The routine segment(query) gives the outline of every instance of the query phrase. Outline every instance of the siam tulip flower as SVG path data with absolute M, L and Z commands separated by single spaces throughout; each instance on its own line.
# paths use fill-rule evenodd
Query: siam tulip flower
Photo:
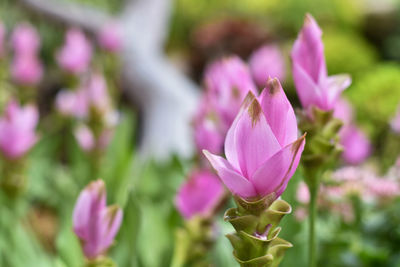
M 15 29 L 12 34 L 12 44 L 16 55 L 29 55 L 31 56 L 36 55 L 40 46 L 40 38 L 35 28 L 31 25 L 27 23 L 20 23 Z
M 22 54 L 17 54 L 12 63 L 11 70 L 11 74 L 13 79 L 17 84 L 27 86 L 31 86 L 35 85 L 40 82 L 43 74 L 43 68 L 39 60 L 36 55 Z
M 74 28 L 69 30 L 66 34 L 64 46 L 58 52 L 56 56 L 57 57 L 57 61 L 61 68 L 73 74 L 80 74 L 84 72 L 88 69 L 92 55 L 92 47 L 90 43 L 85 36 L 79 29 Z
M 74 132 L 74 135 L 79 145 L 84 151 L 88 152 L 94 149 L 95 145 L 95 138 L 91 130 L 85 125 L 81 125 L 77 127 Z
M 206 149 L 212 153 L 219 154 L 222 152 L 224 139 L 224 135 L 218 123 L 218 118 L 217 116 L 210 106 L 206 98 L 203 98 L 203 100 L 194 119 L 194 137 L 196 146 L 199 151 Z
M 400 195 L 400 188 L 399 183 L 393 180 L 382 178 L 369 177 L 365 182 L 368 189 L 370 193 L 371 194 L 376 197 L 381 198 L 392 198 Z
M 0 149 L 3 155 L 7 158 L 13 160 L 17 159 L 26 154 L 37 141 L 38 138 L 35 132 L 39 117 L 38 111 L 33 105 L 29 105 L 22 107 L 18 105 L 15 101 L 10 101 L 5 110 L 5 114 L 0 119 Z
M 101 180 L 96 180 L 98 181 L 91 182 L 80 194 L 75 206 L 73 214 L 73 225 L 74 231 L 81 241 L 83 248 L 83 252 L 88 259 L 94 259 L 103 254 L 104 254 L 111 245 L 121 225 L 123 214 L 121 209 L 115 205 L 106 207 L 106 190 L 104 182 Z
M 84 118 L 87 116 L 89 108 L 86 94 L 85 90 L 80 89 L 76 91 L 73 91 L 64 89 L 57 94 L 56 99 L 56 108 L 62 115 L 67 116 L 73 116 L 77 118 Z
M 110 106 L 110 99 L 108 94 L 107 85 L 105 80 L 103 76 L 97 73 L 93 73 L 90 77 L 86 85 L 84 85 L 87 93 L 87 100 L 90 106 L 91 106 L 102 112 L 108 111 L 111 107 Z
M 345 161 L 350 164 L 359 164 L 363 162 L 368 158 L 371 153 L 371 145 L 368 139 L 364 133 L 354 125 L 350 125 L 345 127 L 341 133 L 341 144 L 343 145 L 344 149 L 342 156 Z
M 178 210 L 183 217 L 188 220 L 194 216 L 197 215 L 204 217 L 208 217 L 213 213 L 223 197 L 225 191 L 223 186 L 215 175 L 207 170 L 202 170 L 200 171 L 196 171 L 191 174 L 189 179 L 181 186 L 175 200 L 175 204 Z
M 249 66 L 253 77 L 259 87 L 264 87 L 268 77 L 277 77 L 281 81 L 285 79 L 286 71 L 285 60 L 278 46 L 276 45 L 265 45 L 254 52 L 251 56 L 249 62 Z
M 353 109 L 351 105 L 346 99 L 342 98 L 339 98 L 335 106 L 333 116 L 338 119 L 342 120 L 343 124 L 345 125 L 349 125 L 353 120 Z
M 105 25 L 100 31 L 97 36 L 100 46 L 107 51 L 112 52 L 117 52 L 121 50 L 122 46 L 122 35 L 120 27 L 117 23 L 113 22 Z
M 321 37 L 323 33 L 312 16 L 307 13 L 305 20 L 304 25 L 294 44 L 291 54 L 293 64 L 292 67 L 294 82 L 303 108 L 308 109 L 313 106 L 325 111 L 328 111 L 333 109 L 343 90 L 347 88 L 351 83 L 351 78 L 347 75 L 340 75 L 328 76 L 327 71 L 324 54 L 324 47 Z
M 225 154 L 228 160 L 204 150 L 204 153 L 224 183 L 233 194 L 245 199 L 262 198 L 269 195 L 276 199 L 282 194 L 298 165 L 305 143 L 305 136 L 297 138 L 298 131 L 296 119 L 293 109 L 277 79 L 268 79 L 267 85 L 258 100 L 251 91 L 246 98 L 239 113 L 228 131 L 225 141 Z
M 235 56 L 226 58 L 216 62 L 207 67 L 205 74 L 205 82 L 207 90 L 207 95 L 209 98 L 210 104 L 215 107 L 217 112 L 220 117 L 225 128 L 229 128 L 235 117 L 239 109 L 242 102 L 249 91 L 255 94 L 257 93 L 257 89 L 252 79 L 251 74 L 247 66 L 240 58 Z

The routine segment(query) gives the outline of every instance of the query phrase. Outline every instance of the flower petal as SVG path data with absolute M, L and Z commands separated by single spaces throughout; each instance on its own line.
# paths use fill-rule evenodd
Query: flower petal
M 220 156 L 214 155 L 203 149 L 204 156 L 205 155 L 215 170 L 216 170 L 218 175 L 223 182 L 226 186 L 232 193 L 244 198 L 248 198 L 253 197 L 257 195 L 255 190 L 253 186 L 250 181 L 245 178 L 237 172 L 234 169 L 230 163 L 226 160 Z
M 252 102 L 256 97 L 255 96 L 252 92 L 249 92 L 242 103 L 241 107 L 236 117 L 228 131 L 225 140 L 224 148 L 226 157 L 228 161 L 232 164 L 235 169 L 240 170 L 240 168 L 237 151 L 235 143 L 235 134 L 238 122 L 241 117 L 241 116 L 247 109 Z
M 304 108 L 307 108 L 312 105 L 315 105 L 321 97 L 322 93 L 319 87 L 306 72 L 300 65 L 293 62 L 292 68 L 293 76 L 294 81 L 297 93 L 299 97 L 301 103 Z M 324 110 L 326 109 L 323 107 L 318 107 Z
M 351 82 L 351 78 L 349 75 L 345 74 L 340 74 L 338 75 L 330 76 L 325 79 L 322 83 L 321 86 L 326 89 L 324 90 L 323 91 L 323 96 L 321 99 L 322 103 L 320 104 L 327 107 L 329 107 L 329 109 L 335 108 L 334 107 L 339 98 L 341 94 L 346 88 L 350 86 Z
M 274 78 L 275 79 L 268 78 L 267 84 L 266 88 L 262 91 L 261 96 L 261 106 L 268 123 L 277 139 L 282 147 L 295 141 L 297 138 L 298 133 L 296 117 L 293 109 L 284 92 L 278 79 Z
M 293 175 L 299 163 L 300 158 L 305 144 L 305 135 L 294 142 L 288 145 L 274 155 L 259 168 L 254 174 L 251 179 L 251 180 L 257 192 L 260 196 L 264 196 L 274 192 L 276 193 L 276 197 L 278 197 L 282 194 L 285 189 L 288 182 Z
M 254 99 L 246 111 L 242 113 L 236 127 L 234 139 L 240 167 L 242 175 L 247 178 L 251 177 L 254 172 L 271 156 L 281 149 L 281 147 L 273 132 L 268 124 L 257 99 Z

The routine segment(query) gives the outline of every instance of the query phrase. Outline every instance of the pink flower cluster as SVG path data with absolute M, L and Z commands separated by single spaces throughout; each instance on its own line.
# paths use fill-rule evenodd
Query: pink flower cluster
M 372 204 L 376 205 L 400 196 L 400 182 L 397 175 L 394 177 L 390 172 L 384 176 L 380 176 L 371 168 L 367 166 L 348 166 L 337 170 L 331 175 L 332 180 L 330 184 L 321 186 L 318 201 L 318 207 L 322 210 L 330 210 L 341 216 L 345 221 L 349 222 L 354 219 L 353 209 L 349 197 L 354 196 L 358 197 L 366 204 Z M 310 198 L 308 189 L 305 183 L 301 182 L 298 187 L 296 197 L 298 202 L 303 205 L 296 210 L 296 217 L 300 220 L 304 219 L 307 213 L 304 206 L 308 204 Z
M 103 76 L 98 73 L 93 73 L 82 83 L 81 87 L 74 91 L 70 90 L 63 90 L 59 92 L 56 98 L 56 108 L 64 116 L 74 117 L 83 122 L 86 122 L 92 119 L 92 116 L 96 116 L 103 130 L 97 137 L 90 128 L 84 123 L 80 124 L 75 131 L 75 136 L 82 149 L 86 151 L 90 151 L 96 148 L 102 148 L 106 147 L 110 140 L 112 135 L 112 130 L 118 122 L 118 113 L 113 109 L 106 82 Z
M 14 52 L 14 56 L 11 67 L 11 73 L 13 80 L 17 83 L 21 85 L 28 86 L 32 86 L 37 84 L 40 80 L 43 74 L 43 68 L 38 57 L 38 53 L 40 48 L 40 38 L 34 27 L 29 24 L 25 23 L 20 23 L 15 29 L 12 35 L 12 41 Z

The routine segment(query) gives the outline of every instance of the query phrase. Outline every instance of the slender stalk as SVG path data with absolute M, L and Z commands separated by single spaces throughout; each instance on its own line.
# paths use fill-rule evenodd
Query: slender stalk
M 316 185 L 311 185 L 313 186 L 309 186 L 310 195 L 309 216 L 309 267 L 316 267 L 317 260 L 316 255 L 317 255 L 316 250 L 317 250 L 316 241 L 315 228 L 317 216 L 317 204 L 318 186 Z

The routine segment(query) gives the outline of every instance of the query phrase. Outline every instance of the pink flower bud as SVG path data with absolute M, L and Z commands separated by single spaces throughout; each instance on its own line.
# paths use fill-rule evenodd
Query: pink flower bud
M 343 90 L 347 88 L 351 83 L 351 78 L 347 75 L 343 75 L 327 76 L 326 64 L 324 54 L 324 48 L 321 37 L 323 33 L 312 16 L 307 13 L 305 20 L 304 25 L 295 42 L 291 54 L 293 65 L 292 64 L 293 77 L 297 92 L 301 101 L 303 108 L 307 109 L 313 106 L 318 107 L 319 109 L 328 111 L 333 109 Z
M 91 182 L 80 194 L 74 209 L 73 216 L 73 223 L 74 231 L 81 241 L 84 253 L 87 258 L 93 259 L 105 253 L 112 243 L 121 225 L 123 215 L 121 209 L 116 206 L 106 206 L 106 189 L 103 180 L 96 180 L 98 181 Z
M 175 205 L 183 217 L 187 220 L 196 215 L 204 216 L 206 217 L 212 214 L 217 205 L 219 204 L 224 194 L 224 188 L 217 176 L 206 170 L 198 171 L 192 173 L 189 178 L 180 188 L 175 200 Z
M 240 107 L 240 105 L 249 91 L 255 94 L 258 92 L 253 81 L 249 70 L 246 64 L 238 57 L 229 57 L 216 62 L 207 67 L 205 74 L 205 82 L 207 89 L 207 94 L 211 105 L 216 108 L 219 115 L 225 125 L 226 129 L 230 126 L 236 115 Z
M 40 38 L 35 28 L 31 25 L 27 23 L 18 24 L 12 34 L 12 43 L 14 51 L 16 55 L 28 55 L 32 56 L 36 55 L 39 49 L 40 45 Z
M 264 87 L 266 82 L 269 77 L 277 77 L 280 81 L 284 80 L 286 74 L 286 70 L 285 61 L 283 56 L 278 46 L 276 45 L 265 45 L 254 52 L 251 56 L 249 62 L 250 69 L 253 77 L 259 87 Z
M 31 86 L 35 85 L 40 82 L 43 74 L 43 68 L 39 60 L 36 55 L 24 54 L 17 54 L 12 63 L 11 70 L 11 74 L 13 79 L 17 84 L 27 86 Z
M 79 127 L 75 129 L 74 134 L 77 141 L 79 145 L 83 150 L 87 152 L 93 150 L 96 144 L 96 141 L 94 136 L 91 130 L 85 125 L 80 125 Z
M 393 131 L 398 134 L 400 133 L 400 107 L 399 107 L 394 118 L 391 120 L 390 125 Z
M 250 92 L 244 101 L 240 110 L 229 130 L 225 140 L 225 153 L 227 160 L 204 150 L 204 153 L 224 183 L 231 192 L 243 198 L 263 197 L 273 193 L 276 198 L 280 196 L 286 188 L 287 184 L 297 168 L 305 143 L 305 137 L 297 138 L 297 122 L 293 109 L 277 79 L 269 79 L 265 88 L 258 99 Z
M 84 72 L 88 69 L 92 55 L 92 48 L 90 43 L 85 36 L 79 29 L 74 28 L 68 30 L 66 34 L 64 46 L 58 52 L 56 56 L 58 64 L 66 71 L 75 74 L 80 74 Z
M 16 159 L 26 154 L 29 149 L 37 142 L 37 136 L 35 131 L 38 121 L 39 115 L 36 107 L 30 105 L 23 107 L 19 106 L 15 101 L 10 101 L 5 110 L 5 114 L 0 119 L 0 149 L 4 156 L 10 159 Z
M 122 35 L 121 30 L 119 25 L 114 22 L 115 23 L 110 23 L 105 25 L 100 31 L 97 36 L 98 40 L 99 43 L 102 48 L 110 52 L 119 52 L 122 47 Z
M 58 93 L 56 97 L 56 108 L 62 115 L 67 116 L 72 116 L 77 118 L 81 118 L 81 119 L 86 117 L 89 111 L 89 106 L 87 98 L 87 95 L 85 90 L 80 89 L 76 91 L 67 90 L 63 90 Z

